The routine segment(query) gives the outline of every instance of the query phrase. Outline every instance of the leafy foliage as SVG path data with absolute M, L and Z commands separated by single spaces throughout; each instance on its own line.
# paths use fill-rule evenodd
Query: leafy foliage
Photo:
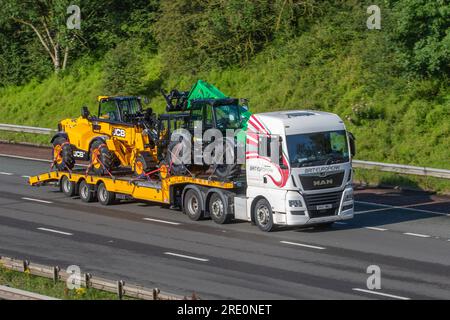
M 313 0 L 277 0 L 273 1 L 261 0 L 209 0 L 205 1 L 195 0 L 162 0 L 159 15 L 154 27 L 155 35 L 169 71 L 195 73 L 201 70 L 207 70 L 212 67 L 221 68 L 237 65 L 242 66 L 249 62 L 252 57 L 266 47 L 279 35 L 293 35 L 297 29 L 301 29 L 300 24 L 301 18 L 305 16 L 312 17 L 318 11 L 319 1 Z
M 450 2 L 447 0 L 437 0 L 433 1 L 421 0 L 390 0 L 395 22 L 393 30 L 391 32 L 391 37 L 401 53 L 400 60 L 405 69 L 424 76 L 431 75 L 439 76 L 444 73 L 449 75 L 450 69 Z

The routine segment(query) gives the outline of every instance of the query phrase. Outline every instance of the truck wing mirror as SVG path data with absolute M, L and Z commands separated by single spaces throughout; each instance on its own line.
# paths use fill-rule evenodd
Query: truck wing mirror
M 348 132 L 350 147 L 350 152 L 352 157 L 354 157 L 356 154 L 356 147 L 355 142 L 356 138 L 354 136 L 351 132 Z
M 81 110 L 81 114 L 82 118 L 87 119 L 90 115 L 90 113 L 87 107 L 88 106 L 83 106 Z

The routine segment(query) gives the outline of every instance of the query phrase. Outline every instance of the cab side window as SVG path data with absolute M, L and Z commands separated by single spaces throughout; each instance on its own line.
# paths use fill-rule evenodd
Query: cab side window
M 213 107 L 211 105 L 207 105 L 206 108 L 205 128 L 206 129 L 213 128 Z
M 120 120 L 117 108 L 115 101 L 102 101 L 100 104 L 99 117 L 100 119 L 104 119 L 112 121 L 118 121 Z
M 202 106 L 195 106 L 191 111 L 191 118 L 189 122 L 189 129 L 192 130 L 198 125 L 197 121 L 203 122 L 203 110 Z

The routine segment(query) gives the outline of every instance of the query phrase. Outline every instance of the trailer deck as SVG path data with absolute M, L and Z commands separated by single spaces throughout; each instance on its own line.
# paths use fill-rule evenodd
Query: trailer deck
M 226 182 L 214 180 L 203 176 L 169 176 L 165 178 L 157 179 L 140 178 L 133 175 L 131 171 L 127 170 L 121 170 L 113 172 L 113 176 L 108 176 L 86 175 L 83 170 L 75 170 L 71 172 L 63 171 L 53 171 L 30 177 L 29 184 L 33 186 L 39 186 L 48 184 L 54 182 L 59 182 L 66 178 L 77 187 L 84 181 L 95 189 L 99 184 L 103 183 L 108 191 L 129 196 L 137 200 L 151 201 L 166 204 L 171 204 L 171 193 L 173 187 L 185 185 L 194 185 L 204 187 L 231 190 L 242 187 L 244 182 L 240 181 Z

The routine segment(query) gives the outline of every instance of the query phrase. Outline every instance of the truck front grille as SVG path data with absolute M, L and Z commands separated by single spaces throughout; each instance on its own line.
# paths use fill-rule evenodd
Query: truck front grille
M 343 191 L 339 191 L 337 192 L 333 192 L 317 194 L 304 195 L 305 202 L 309 212 L 309 216 L 312 218 L 319 217 L 330 216 L 337 215 Z

